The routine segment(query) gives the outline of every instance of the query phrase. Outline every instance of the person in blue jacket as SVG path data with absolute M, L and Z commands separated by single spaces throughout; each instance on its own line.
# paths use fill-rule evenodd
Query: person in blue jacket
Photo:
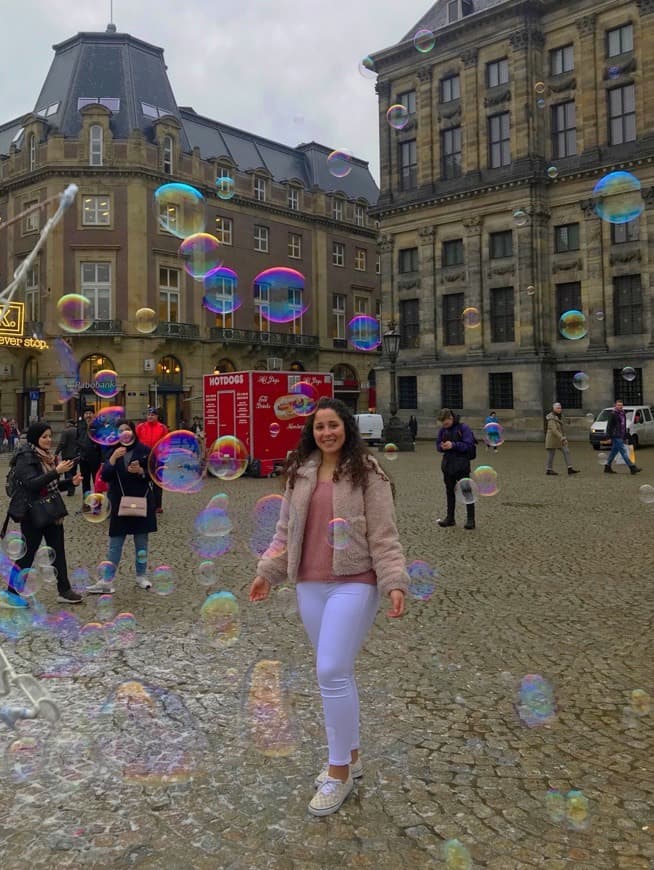
M 456 415 L 448 408 L 443 408 L 438 415 L 438 419 L 441 424 L 436 441 L 436 450 L 443 455 L 441 466 L 445 483 L 447 504 L 447 513 L 445 518 L 438 520 L 439 527 L 455 526 L 455 488 L 458 481 L 470 475 L 470 460 L 476 453 L 476 442 L 473 432 L 467 424 L 461 422 L 460 417 Z M 475 503 L 466 505 L 467 516 L 464 529 L 475 529 Z

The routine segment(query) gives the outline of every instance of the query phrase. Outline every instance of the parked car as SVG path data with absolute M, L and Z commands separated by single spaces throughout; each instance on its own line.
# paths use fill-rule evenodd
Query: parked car
M 636 450 L 639 446 L 654 444 L 654 409 L 645 405 L 625 405 L 624 408 L 630 441 Z M 601 410 L 591 425 L 589 436 L 590 443 L 595 450 L 610 446 L 610 440 L 606 438 L 606 429 L 609 416 L 614 409 L 609 407 Z
M 356 414 L 355 419 L 363 440 L 370 444 L 376 444 L 381 443 L 383 431 L 383 420 L 381 414 L 364 413 L 366 414 Z

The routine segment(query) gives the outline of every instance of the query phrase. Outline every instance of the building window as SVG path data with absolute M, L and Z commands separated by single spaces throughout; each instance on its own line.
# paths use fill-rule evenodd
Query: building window
M 442 296 L 443 316 L 444 344 L 448 346 L 464 344 L 464 327 L 462 318 L 462 314 L 464 309 L 464 293 L 453 293 Z
M 339 198 L 333 198 L 332 203 L 332 218 L 337 221 L 343 221 L 343 201 Z
M 614 401 L 620 399 L 627 405 L 643 405 L 643 391 L 642 368 L 634 368 L 636 375 L 633 381 L 627 382 L 622 375 L 622 369 L 613 369 Z
M 581 409 L 583 406 L 583 395 L 581 391 L 574 386 L 574 378 L 577 371 L 556 371 L 556 400 L 561 403 L 564 409 Z
M 160 203 L 159 210 L 159 224 L 160 228 L 174 235 L 177 235 L 178 222 L 179 216 L 179 206 L 175 204 Z
M 103 166 L 103 130 L 102 126 L 96 124 L 91 126 L 89 132 L 89 161 L 91 166 Z
M 398 253 L 398 265 L 399 273 L 402 274 L 417 272 L 419 271 L 419 258 L 417 246 L 412 248 L 404 249 L 400 249 Z
M 508 111 L 500 114 L 489 117 L 488 121 L 489 139 L 489 164 L 491 168 L 498 168 L 504 166 L 510 165 L 511 160 L 510 151 L 510 116 Z
M 442 252 L 442 266 L 449 266 L 462 265 L 464 262 L 464 252 L 463 239 L 455 239 L 451 240 L 443 241 Z
M 377 275 L 381 275 L 381 255 L 377 255 L 376 258 L 376 270 L 375 270 Z
M 461 127 L 454 127 L 441 132 L 441 174 L 443 179 L 451 179 L 460 177 L 462 173 L 462 144 Z
M 24 202 L 24 211 L 29 212 L 23 217 L 22 230 L 23 234 L 37 232 L 40 228 L 40 217 L 39 200 L 36 199 Z
M 633 51 L 633 28 L 632 24 L 627 24 L 606 32 L 606 45 L 607 57 L 613 57 L 628 53 Z
M 459 18 L 459 0 L 449 0 L 447 5 L 448 19 L 448 24 L 457 21 Z
M 266 202 L 266 179 L 255 175 L 253 182 L 253 187 L 255 199 L 261 202 Z
M 486 67 L 487 86 L 491 88 L 509 83 L 509 70 L 508 59 L 504 58 L 495 61 L 489 62 Z
M 111 319 L 111 298 L 112 294 L 111 271 L 111 264 L 106 262 L 86 262 L 81 264 L 80 293 L 91 301 L 93 308 L 91 316 L 93 320 L 106 321 Z
M 576 109 L 574 100 L 553 106 L 551 111 L 552 127 L 552 150 L 554 158 L 561 158 L 576 155 Z
M 640 275 L 628 275 L 613 278 L 613 290 L 615 335 L 626 335 L 639 334 L 643 332 L 642 315 L 642 292 Z
M 416 94 L 415 90 L 411 90 L 398 95 L 397 99 L 397 103 L 405 107 L 410 115 L 416 115 Z
M 609 145 L 616 145 L 636 140 L 635 87 L 632 83 L 621 87 L 614 88 L 608 91 L 609 113 Z
M 254 305 L 255 309 L 254 316 L 254 324 L 256 329 L 260 332 L 270 332 L 270 284 L 255 283 L 254 288 Z
M 364 206 L 358 204 L 354 206 L 354 210 L 355 224 L 358 226 L 365 226 L 365 210 Z
M 490 258 L 495 259 L 509 257 L 513 256 L 513 235 L 511 230 L 497 232 L 491 233 L 489 238 Z
M 163 171 L 167 174 L 173 174 L 173 140 L 171 136 L 164 136 L 163 141 L 162 155 L 163 163 Z
M 514 291 L 512 287 L 494 288 L 490 293 L 491 343 L 497 343 L 514 342 L 515 335 Z
M 29 165 L 30 171 L 34 170 L 37 165 L 37 140 L 35 135 L 31 134 L 29 138 Z
M 399 409 L 417 409 L 417 376 L 398 376 L 398 403 Z
M 400 182 L 401 189 L 405 191 L 417 188 L 417 149 L 416 140 L 409 140 L 399 144 Z
M 345 267 L 345 244 L 340 242 L 332 242 L 332 263 L 334 266 Z
M 441 376 L 441 407 L 453 409 L 463 409 L 463 376 L 460 374 L 447 374 Z
M 215 236 L 222 245 L 233 246 L 233 219 L 220 216 L 216 216 L 215 221 Z
M 574 53 L 573 44 L 550 50 L 550 75 L 555 76 L 574 70 Z
M 289 258 L 300 259 L 302 256 L 302 235 L 295 233 L 289 233 L 288 240 L 288 254 Z
M 629 242 L 639 241 L 640 237 L 639 232 L 639 219 L 637 218 L 622 224 L 611 224 L 611 240 L 612 244 L 621 244 Z
M 288 287 L 288 311 L 291 318 L 288 328 L 289 333 L 299 335 L 303 333 L 302 325 L 303 323 L 303 313 L 305 309 L 303 302 L 303 290 L 300 288 L 292 288 Z
M 560 225 L 554 227 L 554 248 L 556 253 L 562 253 L 579 250 L 580 245 L 579 238 L 579 223 Z
M 354 296 L 354 311 L 355 315 L 364 314 L 369 314 L 370 302 L 370 297 L 366 296 Z
M 288 198 L 287 200 L 288 208 L 292 210 L 299 210 L 300 206 L 300 192 L 297 188 L 291 187 L 288 190 Z
M 510 409 L 514 408 L 513 391 L 513 376 L 511 372 L 503 373 L 490 373 L 489 374 L 489 408 Z
M 399 306 L 399 320 L 400 342 L 400 348 L 415 348 L 419 346 L 419 299 L 409 299 L 400 301 Z
M 343 294 L 332 294 L 332 305 L 333 323 L 332 338 L 339 339 L 345 339 L 345 324 L 346 302 L 346 296 Z
M 84 196 L 82 202 L 82 224 L 86 226 L 106 226 L 111 224 L 111 218 L 110 201 L 108 196 L 95 195 L 91 196 Z
M 442 104 L 460 99 L 460 75 L 454 75 L 441 80 L 440 87 L 440 96 Z
M 254 225 L 254 251 L 268 253 L 269 249 L 269 228 L 261 225 Z
M 581 310 L 581 284 L 578 282 L 569 282 L 556 285 L 556 309 L 557 323 L 565 312 L 573 310 Z
M 216 303 L 215 307 L 226 313 L 220 314 L 216 313 L 215 326 L 222 328 L 228 328 L 233 327 L 233 311 L 240 306 L 236 298 L 237 277 L 222 272 L 212 275 L 210 291 L 212 302 Z
M 159 272 L 159 317 L 161 321 L 168 322 L 179 322 L 180 308 L 180 270 L 166 267 L 160 267 Z
M 40 321 L 40 267 L 38 262 L 35 262 L 26 274 L 24 295 L 25 303 L 25 320 L 28 322 Z
M 365 249 L 356 247 L 355 250 L 354 266 L 355 270 L 360 271 L 366 271 L 367 267 L 367 253 Z

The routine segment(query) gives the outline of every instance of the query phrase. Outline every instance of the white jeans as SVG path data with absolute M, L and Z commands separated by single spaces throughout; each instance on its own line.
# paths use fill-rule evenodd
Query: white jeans
M 375 585 L 353 582 L 309 582 L 297 583 L 297 597 L 300 616 L 316 653 L 316 670 L 323 703 L 330 765 L 349 765 L 352 749 L 359 749 L 359 699 L 354 674 L 355 659 L 374 621 L 379 601 L 379 592 Z

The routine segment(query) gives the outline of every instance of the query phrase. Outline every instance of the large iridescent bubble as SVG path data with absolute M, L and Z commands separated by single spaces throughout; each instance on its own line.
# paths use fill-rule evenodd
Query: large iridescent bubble
M 172 492 L 194 492 L 202 484 L 204 471 L 203 452 L 201 443 L 195 434 L 187 430 L 177 430 L 166 434 L 152 449 L 149 457 L 148 468 L 152 481 L 163 489 Z
M 298 319 L 306 312 L 308 307 L 305 298 L 305 278 L 298 270 L 280 266 L 267 269 L 259 273 L 255 278 L 253 282 L 255 305 L 260 311 L 262 317 L 272 323 L 281 324 L 290 323 Z

